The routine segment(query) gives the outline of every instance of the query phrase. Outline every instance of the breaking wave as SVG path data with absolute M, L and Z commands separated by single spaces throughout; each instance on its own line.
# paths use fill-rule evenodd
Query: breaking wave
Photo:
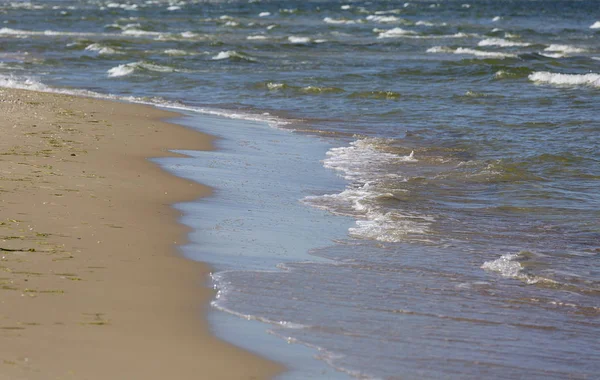
M 532 81 L 538 83 L 555 85 L 560 86 L 586 86 L 600 88 L 600 74 L 595 73 L 581 74 L 566 74 L 546 72 L 534 72 L 527 77 Z

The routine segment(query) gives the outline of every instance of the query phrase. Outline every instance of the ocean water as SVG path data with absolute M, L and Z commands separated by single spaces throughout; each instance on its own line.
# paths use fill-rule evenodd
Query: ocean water
M 187 116 L 176 121 L 219 136 L 216 152 L 188 152 L 189 158 L 159 160 L 166 169 L 215 187 L 215 196 L 179 206 L 185 213 L 183 221 L 194 228 L 184 255 L 213 264 L 212 284 L 218 291 L 210 317 L 216 332 L 224 338 L 289 365 L 288 378 L 478 379 L 485 378 L 597 378 L 600 371 L 600 36 L 600 9 L 597 1 L 520 0 L 398 1 L 347 1 L 40 0 L 0 2 L 0 86 L 72 93 L 153 104 L 182 110 Z

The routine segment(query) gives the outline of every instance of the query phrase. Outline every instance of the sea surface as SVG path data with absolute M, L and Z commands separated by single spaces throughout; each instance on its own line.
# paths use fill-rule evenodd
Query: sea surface
M 226 339 L 280 361 L 291 369 L 283 378 L 472 379 L 591 379 L 600 377 L 600 3 L 591 0 L 327 1 L 60 0 L 1 1 L 0 6 L 0 86 L 70 93 L 153 104 L 182 110 L 187 116 L 176 121 L 218 136 L 216 152 L 188 152 L 188 158 L 158 160 L 166 169 L 216 188 L 212 197 L 176 206 L 185 212 L 183 221 L 194 229 L 184 255 L 213 265 L 212 285 L 219 291 L 210 315 L 215 331 Z

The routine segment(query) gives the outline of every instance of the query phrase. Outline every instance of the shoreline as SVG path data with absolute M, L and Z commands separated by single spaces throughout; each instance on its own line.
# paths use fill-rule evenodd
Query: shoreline
M 208 265 L 185 259 L 174 245 L 184 244 L 189 229 L 177 221 L 181 214 L 170 205 L 210 195 L 210 188 L 170 174 L 148 159 L 178 155 L 167 150 L 211 150 L 214 137 L 162 120 L 181 116 L 149 106 L 59 94 L 0 88 L 0 110 L 6 117 L 0 123 L 4 135 L 0 145 L 0 289 L 2 296 L 0 303 L 0 379 L 18 379 L 191 378 L 270 378 L 282 372 L 283 367 L 218 339 L 211 334 L 206 319 L 206 310 L 214 292 L 203 284 L 210 271 Z

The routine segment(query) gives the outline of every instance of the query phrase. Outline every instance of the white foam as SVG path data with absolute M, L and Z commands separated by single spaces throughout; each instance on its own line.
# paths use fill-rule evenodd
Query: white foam
M 406 36 L 411 35 L 415 35 L 417 34 L 413 31 L 407 30 L 400 28 L 397 27 L 386 31 L 380 32 L 378 38 L 393 38 Z
M 311 42 L 311 40 L 309 37 L 293 36 L 289 36 L 288 39 L 289 42 L 293 44 L 307 44 Z
M 170 6 L 166 8 L 168 12 L 169 11 L 172 11 L 181 10 L 181 7 L 180 6 L 172 5 L 174 6 Z
M 234 51 L 222 51 L 217 54 L 217 55 L 212 57 L 212 60 L 221 60 L 228 59 L 234 56 L 237 53 Z
M 445 53 L 450 54 L 469 55 L 473 55 L 478 57 L 491 58 L 503 58 L 516 57 L 516 55 L 512 54 L 496 52 L 491 52 L 476 50 L 468 48 L 464 48 L 460 47 L 455 49 L 449 47 L 443 46 L 434 46 L 434 47 L 427 49 L 426 52 L 431 53 Z
M 454 49 L 444 46 L 435 46 L 430 48 L 429 48 L 425 51 L 428 53 L 454 53 Z
M 339 19 L 334 19 L 330 17 L 326 17 L 322 20 L 326 23 L 331 24 L 354 24 L 357 22 L 353 20 Z
M 171 67 L 158 65 L 146 62 L 141 61 L 139 62 L 133 62 L 125 64 L 119 65 L 115 67 L 108 70 L 107 73 L 109 77 L 120 77 L 129 75 L 135 72 L 136 69 L 142 69 L 150 71 L 159 72 L 172 72 L 177 71 Z
M 330 149 L 327 153 L 327 157 L 324 161 L 324 167 L 340 171 L 345 174 L 345 178 L 351 181 L 361 179 L 365 173 L 371 172 L 371 162 L 385 163 L 414 162 L 418 161 L 414 156 L 414 152 L 407 156 L 400 156 L 396 154 L 386 152 L 376 149 L 377 145 L 386 141 L 372 138 L 358 140 L 351 143 L 350 146 L 334 148 Z
M 378 23 L 397 23 L 401 20 L 398 17 L 394 16 L 388 16 L 374 15 L 370 15 L 366 17 L 366 20 Z
M 420 26 L 445 26 L 448 24 L 444 22 L 442 23 L 435 23 L 421 20 L 416 22 L 415 25 Z
M 394 14 L 398 14 L 402 13 L 402 10 L 400 9 L 390 9 L 392 10 L 377 11 L 376 10 L 375 15 L 379 15 Z
M 538 276 L 524 272 L 524 268 L 518 260 L 523 258 L 523 256 L 528 252 L 520 252 L 516 254 L 506 254 L 495 260 L 484 262 L 481 268 L 487 271 L 490 271 L 498 273 L 503 277 L 516 279 L 524 282 L 528 284 L 536 284 L 540 283 L 553 284 L 558 284 L 554 280 Z
M 327 152 L 327 157 L 323 162 L 324 167 L 341 172 L 344 178 L 352 183 L 341 193 L 305 197 L 302 201 L 307 204 L 317 208 L 323 209 L 335 214 L 349 216 L 356 218 L 356 225 L 348 230 L 350 236 L 363 239 L 370 239 L 388 242 L 397 242 L 406 239 L 408 235 L 417 234 L 421 235 L 426 233 L 433 219 L 432 217 L 386 210 L 380 201 L 393 199 L 394 195 L 386 188 L 385 180 L 391 180 L 395 183 L 407 180 L 400 175 L 389 173 L 389 167 L 418 162 L 413 152 L 405 156 L 384 151 L 388 145 L 389 139 L 366 138 L 352 142 L 350 146 L 333 148 Z
M 120 8 L 124 10 L 135 11 L 137 10 L 139 6 L 136 4 L 124 4 L 113 2 L 106 4 L 106 8 Z
M 22 38 L 29 36 L 60 36 L 83 37 L 106 37 L 117 36 L 116 34 L 100 33 L 74 32 L 57 31 L 53 30 L 37 31 L 24 30 L 7 28 L 0 28 L 0 35 L 10 35 Z
M 482 40 L 478 44 L 478 46 L 489 46 L 512 47 L 523 47 L 532 45 L 530 43 L 511 41 L 505 39 L 499 38 L 490 38 Z
M 121 32 L 123 35 L 134 36 L 142 37 L 143 36 L 153 36 L 155 37 L 164 35 L 163 34 L 163 33 L 151 31 L 147 31 L 136 29 L 126 29 L 128 30 L 124 30 Z
M 495 16 L 492 20 L 492 22 L 496 22 L 502 19 L 501 18 L 500 16 Z
M 199 35 L 195 33 L 190 31 L 184 31 L 186 32 L 182 32 L 180 35 L 185 38 L 194 38 L 198 36 Z
M 453 52 L 456 54 L 465 54 L 472 55 L 480 57 L 495 58 L 502 58 L 517 57 L 515 56 L 517 55 L 504 53 L 496 52 L 481 51 L 468 48 L 463 48 L 459 47 Z
M 130 64 L 123 64 L 112 68 L 107 71 L 108 76 L 111 77 L 119 77 L 126 76 L 131 74 L 135 71 L 135 67 Z
M 469 34 L 461 32 L 456 33 L 451 35 L 423 34 L 419 34 L 413 31 L 404 30 L 400 28 L 395 28 L 391 30 L 385 30 L 376 28 L 372 31 L 379 34 L 378 38 L 399 38 L 422 39 L 436 39 L 461 38 L 480 37 L 475 34 Z
M 560 52 L 569 54 L 578 53 L 582 53 L 586 51 L 586 49 L 569 45 L 557 44 L 552 44 L 550 45 L 544 49 L 544 51 L 551 52 Z
M 600 21 L 597 21 L 593 23 L 589 28 L 592 29 L 600 29 Z
M 88 45 L 85 49 L 85 50 L 90 51 L 94 51 L 101 55 L 108 55 L 117 54 L 117 51 L 109 47 L 104 46 L 98 43 Z
M 356 238 L 375 240 L 385 242 L 400 242 L 406 239 L 408 235 L 416 234 L 421 235 L 426 234 L 429 228 L 431 219 L 408 215 L 404 215 L 398 212 L 389 212 L 385 213 L 373 212 L 369 212 L 366 220 L 360 220 L 356 221 L 356 227 L 349 228 L 349 235 Z
M 39 10 L 46 9 L 46 7 L 47 6 L 34 4 L 30 2 L 10 2 L 9 5 L 11 9 L 22 9 L 35 10 Z M 54 7 L 51 9 L 60 9 L 60 7 Z M 75 9 L 74 7 L 71 9 Z
M 262 12 L 257 16 L 262 17 L 267 17 L 271 15 L 271 13 L 269 12 Z
M 595 73 L 581 74 L 566 74 L 546 72 L 534 72 L 527 77 L 534 82 L 562 86 L 588 86 L 598 88 L 600 88 L 600 74 Z
M 278 90 L 284 88 L 285 84 L 281 83 L 276 83 L 270 82 L 266 85 L 269 90 Z
M 262 35 L 252 35 L 245 37 L 249 40 L 266 40 L 267 38 L 266 36 Z
M 539 54 L 542 56 L 555 59 L 562 58 L 567 56 L 566 54 L 558 53 L 544 53 L 540 52 Z
M 232 59 L 236 58 L 248 61 L 254 62 L 256 60 L 236 51 L 222 51 L 217 54 L 217 55 L 212 57 L 212 60 L 221 60 Z
M 47 91 L 48 87 L 42 83 L 32 78 L 26 77 L 22 78 L 18 77 L 1 75 L 0 73 L 0 87 L 12 88 L 21 89 L 25 89 L 37 91 Z
M 514 260 L 518 258 L 520 254 L 506 254 L 495 260 L 486 262 L 481 266 L 482 269 L 499 273 L 504 277 L 511 278 L 515 278 L 519 277 L 523 268 L 519 262 Z
M 164 50 L 164 53 L 171 56 L 178 56 L 195 55 L 195 53 L 192 53 L 187 51 L 176 49 L 168 49 Z

